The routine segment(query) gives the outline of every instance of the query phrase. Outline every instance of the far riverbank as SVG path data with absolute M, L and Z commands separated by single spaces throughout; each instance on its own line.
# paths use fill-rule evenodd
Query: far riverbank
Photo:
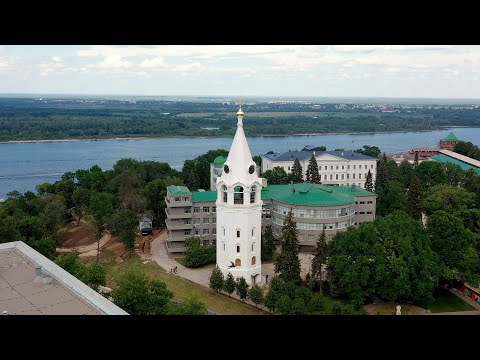
M 11 140 L 5 141 L 0 141 L 0 144 L 31 143 L 44 143 L 67 142 L 96 141 L 136 140 L 159 139 L 189 139 L 229 138 L 234 137 L 225 135 L 216 136 L 212 135 L 213 136 L 163 136 L 121 137 L 99 138 L 78 138 L 56 139 Z M 259 134 L 246 136 L 250 138 L 260 137 L 274 137 L 305 136 L 319 136 L 342 135 L 366 135 L 379 134 L 402 133 L 408 133 L 431 132 L 456 128 L 480 128 L 475 126 L 443 126 L 436 129 L 417 130 L 415 131 L 410 130 L 402 131 L 385 131 L 363 132 L 340 132 L 318 133 L 306 133 L 284 134 Z

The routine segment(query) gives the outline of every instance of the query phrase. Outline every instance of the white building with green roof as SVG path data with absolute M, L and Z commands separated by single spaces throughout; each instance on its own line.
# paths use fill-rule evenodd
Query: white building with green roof
M 262 206 L 262 218 L 261 222 L 262 232 L 265 227 L 271 225 L 275 236 L 279 239 L 281 232 L 281 227 L 288 211 L 291 207 L 297 225 L 300 243 L 306 251 L 313 247 L 323 227 L 325 227 L 328 240 L 338 231 L 345 231 L 348 226 L 355 226 L 375 219 L 377 195 L 357 186 L 332 186 L 317 184 L 301 183 L 290 185 L 270 185 L 263 187 L 261 192 Z M 185 238 L 194 235 L 200 237 L 205 245 L 217 245 L 216 222 L 217 211 L 216 207 L 217 191 L 176 192 L 172 187 L 167 187 L 167 195 L 166 222 L 168 234 L 167 247 L 170 253 L 179 255 L 185 252 Z

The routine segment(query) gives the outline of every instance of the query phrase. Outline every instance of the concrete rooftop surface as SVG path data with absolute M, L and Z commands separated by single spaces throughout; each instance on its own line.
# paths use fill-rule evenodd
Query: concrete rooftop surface
M 127 313 L 61 268 L 50 260 L 22 242 L 13 242 L 0 245 L 0 314 L 5 312 L 9 315 L 98 315 L 109 314 L 126 315 Z M 36 270 L 38 266 L 42 266 L 41 270 Z M 41 271 L 41 275 L 37 275 L 37 271 Z

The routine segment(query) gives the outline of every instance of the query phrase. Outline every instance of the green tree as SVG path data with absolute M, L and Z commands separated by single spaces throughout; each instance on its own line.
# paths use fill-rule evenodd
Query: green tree
M 185 266 L 189 268 L 197 268 L 208 264 L 216 261 L 216 247 L 209 245 L 202 245 L 200 238 L 196 236 L 193 236 L 185 239 L 186 252 L 185 257 Z
M 164 225 L 165 221 L 166 213 L 165 215 L 166 202 L 165 204 L 166 190 L 167 186 L 174 185 L 184 185 L 183 181 L 180 178 L 167 176 L 168 177 L 156 179 L 148 183 L 143 193 L 147 201 L 146 208 L 152 211 L 154 217 L 159 225 Z
M 293 183 L 302 183 L 303 181 L 303 172 L 302 167 L 297 157 L 295 160 L 292 167 L 291 175 L 291 179 Z
M 249 293 L 249 297 L 252 302 L 257 306 L 263 304 L 264 300 L 263 292 L 261 288 L 256 284 L 250 289 Z
M 64 202 L 67 210 L 70 214 L 71 209 L 74 207 L 73 195 L 76 188 L 75 182 L 71 179 L 64 179 L 66 180 L 57 181 L 54 185 L 55 193 L 60 195 L 64 198 Z
M 66 220 L 66 210 L 65 201 L 63 196 L 57 194 L 53 195 L 49 194 L 42 199 L 44 203 L 43 211 L 40 216 L 49 234 L 58 239 L 57 233 L 61 226 L 65 224 Z
M 93 192 L 91 196 L 90 201 L 89 207 L 90 211 L 93 216 L 93 224 L 95 228 L 97 240 L 97 263 L 99 260 L 100 240 L 105 230 L 110 217 L 112 215 L 114 203 L 115 200 L 113 195 L 109 193 L 103 193 Z
M 444 165 L 438 162 L 434 161 L 424 161 L 418 165 L 415 169 L 414 173 L 418 178 L 420 182 L 422 189 L 426 189 L 436 185 L 443 184 L 447 184 L 447 177 Z
M 65 255 L 61 255 L 55 259 L 55 263 L 61 267 L 66 271 L 78 279 L 82 281 L 84 277 L 86 270 L 86 266 L 80 259 L 77 252 L 74 251 Z
M 80 222 L 88 207 L 89 202 L 90 198 L 90 192 L 87 188 L 79 187 L 80 188 L 76 188 L 73 194 L 73 201 L 74 211 L 77 216 L 77 226 L 79 226 Z
M 427 232 L 431 241 L 432 249 L 438 254 L 442 265 L 443 281 L 449 282 L 453 280 L 457 280 L 464 279 L 466 274 L 470 274 L 475 273 L 478 267 L 478 263 L 466 268 L 461 265 L 470 265 L 472 263 L 463 261 L 468 257 L 468 248 L 474 244 L 473 237 L 470 231 L 465 229 L 462 220 L 454 215 L 442 210 L 438 210 L 430 216 L 427 225 Z M 457 278 L 452 279 L 451 276 L 445 276 L 453 273 L 457 274 Z
M 92 288 L 97 290 L 99 285 L 106 286 L 106 268 L 102 264 L 98 263 L 92 263 L 86 267 L 85 271 L 82 278 L 82 281 Z
M 292 300 L 286 295 L 281 295 L 278 299 L 277 303 L 276 304 L 276 311 L 281 314 L 284 315 L 289 315 L 291 310 L 292 304 Z
M 264 233 L 262 234 L 261 245 L 261 260 L 263 261 L 267 261 L 272 260 L 276 248 L 275 243 L 275 239 L 273 235 L 272 227 L 268 225 L 265 229 Z
M 327 277 L 331 294 L 346 294 L 355 306 L 360 306 L 370 294 L 376 294 L 386 301 L 409 300 L 420 301 L 432 298 L 433 292 L 438 286 L 439 269 L 438 264 L 438 256 L 432 251 L 429 240 L 421 223 L 413 219 L 404 212 L 398 211 L 384 217 L 380 217 L 369 223 L 364 223 L 358 228 L 350 228 L 345 232 L 338 233 L 334 236 L 329 244 L 329 256 Z
M 201 155 L 194 159 L 196 168 L 196 175 L 198 179 L 198 188 L 208 189 L 210 186 L 210 165 L 217 157 L 222 156 L 227 159 L 228 155 L 228 151 L 223 149 L 218 149 L 214 150 L 211 150 L 206 153 Z M 185 183 L 190 190 L 194 191 L 196 189 L 195 187 L 191 188 L 185 181 Z M 184 176 L 188 174 L 182 171 L 182 173 Z M 184 179 L 186 177 L 181 177 Z
M 328 249 L 326 241 L 325 227 L 317 240 L 316 246 L 313 252 L 312 265 L 312 278 L 318 278 L 320 282 L 320 294 L 323 294 L 323 281 L 321 277 L 321 271 L 322 265 L 326 265 L 328 257 Z
M 221 291 L 223 289 L 224 285 L 224 277 L 222 272 L 217 265 L 212 271 L 210 278 L 209 284 L 211 289 L 213 289 L 217 292 Z
M 223 290 L 230 296 L 235 291 L 236 285 L 235 279 L 231 273 L 228 273 L 227 277 L 225 279 L 223 286 Z
M 5 216 L 4 218 L 0 217 L 0 243 L 4 243 L 12 241 L 18 241 L 21 239 L 21 235 L 19 231 L 16 226 L 16 221 L 14 217 L 10 216 Z
M 380 149 L 376 146 L 363 145 L 363 149 L 359 149 L 355 150 L 355 152 L 365 154 L 363 155 L 369 156 L 374 158 L 378 158 L 379 157 L 381 153 Z
M 466 142 L 460 141 L 462 142 L 457 143 L 454 148 L 454 151 L 458 153 L 472 158 L 478 160 L 480 160 L 480 151 L 479 147 L 470 142 Z
M 375 191 L 378 195 L 377 202 L 377 215 L 384 216 L 393 212 L 397 210 L 405 210 L 406 198 L 406 192 L 401 183 L 394 180 L 392 180 L 387 182 L 386 186 Z
M 275 167 L 271 170 L 267 170 L 263 175 L 264 178 L 267 179 L 268 183 L 273 185 L 276 184 L 287 184 L 288 182 L 288 176 L 284 169 L 281 167 Z
M 418 166 L 419 162 L 419 157 L 418 152 L 415 152 L 414 161 L 413 167 L 416 168 Z
M 207 307 L 206 307 L 205 303 L 201 302 L 198 298 L 194 297 L 187 298 L 183 303 L 178 306 L 178 308 L 177 315 L 205 315 L 207 311 Z
M 258 166 L 256 167 L 261 169 L 262 164 L 262 160 L 261 156 L 257 155 L 255 156 L 253 156 L 253 160 L 256 164 Z
M 291 305 L 289 314 L 292 315 L 304 315 L 308 314 L 308 310 L 305 303 L 302 298 L 295 298 L 291 301 Z
M 197 173 L 197 169 L 196 164 L 194 160 L 185 160 L 184 165 L 182 169 L 182 179 L 185 185 L 186 186 L 192 191 L 197 191 L 197 189 L 201 188 L 200 181 L 199 177 Z
M 401 179 L 400 180 L 404 187 L 407 188 L 410 186 L 410 182 L 412 179 L 414 172 L 414 168 L 412 164 L 406 160 L 403 160 L 398 167 L 400 174 Z
M 112 216 L 110 228 L 113 234 L 119 237 L 125 247 L 125 249 L 132 253 L 135 245 L 137 231 L 139 224 L 137 215 L 130 209 L 118 209 Z
M 145 210 L 147 201 L 139 191 L 144 188 L 145 184 L 140 174 L 133 169 L 128 169 L 115 176 L 108 184 L 108 189 L 117 194 L 119 205 L 122 208 L 130 209 L 136 213 L 140 213 Z
M 39 252 L 46 257 L 51 259 L 54 254 L 56 250 L 56 243 L 54 239 L 50 236 L 49 236 L 38 239 L 34 239 L 30 241 L 27 242 L 29 246 L 30 246 L 34 249 Z
M 118 286 L 112 291 L 111 295 L 114 300 L 115 304 L 122 308 L 131 315 L 163 315 L 168 314 L 170 303 L 173 296 L 172 292 L 168 290 L 165 283 L 155 279 L 151 279 L 141 270 L 135 267 L 130 269 L 118 279 Z
M 379 159 L 377 163 L 377 172 L 375 184 L 375 192 L 378 192 L 377 193 L 381 191 L 386 188 L 385 187 L 387 182 L 387 177 L 386 162 L 387 162 L 385 154 L 384 155 L 384 156 Z
M 236 292 L 238 296 L 239 294 L 240 299 L 244 300 L 247 299 L 248 293 L 248 287 L 249 287 L 244 277 L 241 277 L 237 283 L 236 284 Z
M 428 213 L 431 214 L 439 210 L 450 211 L 456 213 L 463 210 L 470 209 L 475 207 L 477 195 L 466 190 L 466 189 L 455 186 L 442 185 L 438 185 L 429 189 L 429 190 L 425 198 L 424 205 Z
M 367 177 L 365 182 L 364 187 L 367 191 L 373 192 L 373 186 L 372 175 L 370 170 L 368 170 Z
M 301 280 L 300 275 L 300 261 L 298 256 L 300 248 L 298 237 L 298 231 L 296 228 L 296 224 L 293 220 L 292 212 L 291 208 L 284 221 L 284 225 L 282 227 L 282 235 L 280 240 L 281 250 L 280 254 L 275 258 L 275 272 L 280 274 L 279 276 L 284 280 L 296 283 L 300 283 Z
M 407 192 L 406 211 L 413 219 L 417 220 L 421 220 L 423 207 L 423 197 L 421 187 L 418 179 L 415 175 L 410 183 L 410 186 Z
M 307 167 L 305 178 L 307 182 L 313 183 L 317 183 L 316 184 L 320 183 L 320 179 L 317 162 L 313 153 L 312 154 L 309 163 Z
M 309 313 L 314 314 L 323 314 L 325 307 L 325 305 L 322 297 L 315 294 L 311 298 L 307 306 L 308 310 Z

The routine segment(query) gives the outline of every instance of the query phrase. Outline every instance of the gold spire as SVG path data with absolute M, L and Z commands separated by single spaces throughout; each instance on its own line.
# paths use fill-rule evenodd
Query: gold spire
M 242 107 L 242 97 L 240 97 L 239 105 L 239 109 L 237 113 L 237 116 L 242 116 L 243 118 L 244 112 L 242 110 L 241 105 Z

